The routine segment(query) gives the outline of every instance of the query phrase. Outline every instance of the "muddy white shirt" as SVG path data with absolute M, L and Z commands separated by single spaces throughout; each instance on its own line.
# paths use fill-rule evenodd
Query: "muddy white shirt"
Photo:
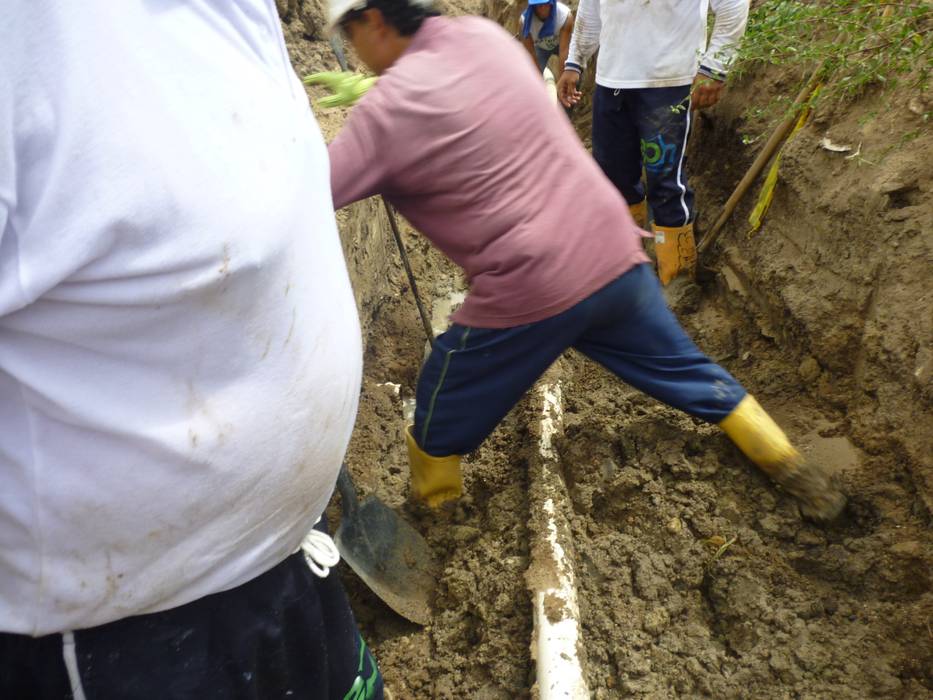
M 272 0 L 140 2 L 28 0 L 9 4 L 0 23 L 0 630 L 36 635 L 96 625 L 122 617 L 173 607 L 251 580 L 292 553 L 322 511 L 332 491 L 355 415 L 362 366 L 358 322 L 333 215 L 327 151 L 301 85 L 291 69 Z
M 567 68 L 581 70 L 598 47 L 596 78 L 597 85 L 618 89 L 690 85 L 698 71 L 713 77 L 724 77 L 745 30 L 750 0 L 651 0 L 647 3 L 628 0 L 580 0 L 569 50 Z M 714 25 L 707 44 L 707 10 L 714 12 Z

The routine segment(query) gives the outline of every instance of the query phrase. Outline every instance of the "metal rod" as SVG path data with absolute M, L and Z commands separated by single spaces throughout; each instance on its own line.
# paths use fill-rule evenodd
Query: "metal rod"
M 383 202 L 395 240 L 402 260 L 429 345 L 434 346 L 434 334 L 429 319 L 421 302 L 413 272 L 403 245 L 395 215 L 386 199 L 382 197 Z M 330 46 L 342 70 L 347 71 L 348 67 L 340 36 L 333 34 L 330 40 Z
M 342 39 L 339 34 L 333 33 L 330 38 L 330 45 L 335 56 L 342 71 L 348 71 L 348 65 L 343 48 L 343 44 Z
M 428 317 L 420 299 L 415 278 L 408 259 L 400 234 L 396 218 L 394 213 L 386 199 L 382 196 L 382 200 L 386 210 L 394 238 L 398 248 L 409 282 L 415 302 L 419 312 L 425 333 L 429 344 L 433 347 L 434 341 L 434 334 Z

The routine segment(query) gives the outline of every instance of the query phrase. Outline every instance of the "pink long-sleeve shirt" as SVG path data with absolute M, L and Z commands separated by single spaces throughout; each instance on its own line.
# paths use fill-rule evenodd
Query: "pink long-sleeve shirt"
M 522 46 L 495 23 L 478 17 L 431 17 L 424 22 L 407 49 L 353 110 L 347 124 L 329 148 L 334 208 L 382 192 L 410 222 L 468 274 L 470 294 L 451 320 L 467 327 L 504 328 L 530 323 L 561 313 L 639 263 L 647 262 L 639 231 L 623 199 L 582 146 L 565 115 L 552 101 Z

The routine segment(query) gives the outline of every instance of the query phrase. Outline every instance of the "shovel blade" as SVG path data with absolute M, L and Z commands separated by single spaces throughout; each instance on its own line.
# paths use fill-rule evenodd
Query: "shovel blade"
M 371 495 L 348 517 L 342 518 L 334 538 L 341 556 L 367 585 L 398 614 L 418 624 L 425 625 L 431 620 L 430 604 L 436 579 L 430 550 L 424 538 L 394 511 Z

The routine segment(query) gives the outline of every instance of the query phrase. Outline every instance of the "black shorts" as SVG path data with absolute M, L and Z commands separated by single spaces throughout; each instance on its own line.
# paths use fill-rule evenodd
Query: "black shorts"
M 375 661 L 360 636 L 341 583 L 334 572 L 323 579 L 313 575 L 300 552 L 245 585 L 170 610 L 128 618 L 94 628 L 36 638 L 0 632 L 0 697 L 4 700 L 83 700 L 110 700 L 293 699 L 382 700 L 383 682 Z

